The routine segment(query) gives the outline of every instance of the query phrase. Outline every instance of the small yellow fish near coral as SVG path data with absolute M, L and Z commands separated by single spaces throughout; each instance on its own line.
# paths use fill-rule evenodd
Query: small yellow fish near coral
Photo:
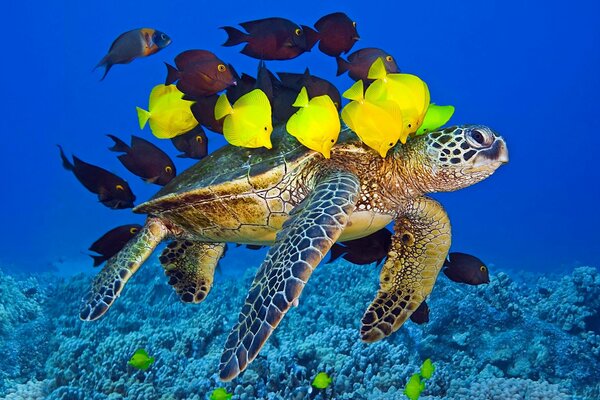
M 442 106 L 437 105 L 431 102 L 426 113 L 422 124 L 417 131 L 415 135 L 421 135 L 435 130 L 447 123 L 452 116 L 455 110 L 454 106 L 450 105 Z
M 325 372 L 319 372 L 314 378 L 311 384 L 314 387 L 318 389 L 325 389 L 330 386 L 332 382 L 332 378 Z
M 271 150 L 272 146 L 270 136 L 273 130 L 272 123 L 272 111 L 270 103 L 265 93 L 259 89 L 254 89 L 238 99 L 232 106 L 224 93 L 218 99 L 214 111 L 215 119 L 219 120 L 224 117 L 223 132 L 225 139 L 231 144 L 236 146 L 252 148 L 265 147 Z
M 426 379 L 430 379 L 435 371 L 435 367 L 432 362 L 431 359 L 427 358 L 423 363 L 420 369 L 420 374 L 422 378 Z
M 142 130 L 148 121 L 153 134 L 157 137 L 163 139 L 169 139 L 189 131 L 196 127 L 198 124 L 191 111 L 190 107 L 193 102 L 182 99 L 183 93 L 174 85 L 167 86 L 160 84 L 152 89 L 149 99 L 148 111 L 136 106 L 140 128 Z
M 211 394 L 209 398 L 211 400 L 229 400 L 231 399 L 233 395 L 232 393 L 228 393 L 226 389 L 224 388 L 216 388 Z
M 404 392 L 407 397 L 411 400 L 418 400 L 421 394 L 425 387 L 423 382 L 421 382 L 420 377 L 418 373 L 411 376 L 408 382 L 405 387 Z
M 313 150 L 321 153 L 326 158 L 330 158 L 331 149 L 337 141 L 341 127 L 339 116 L 337 109 L 331 98 L 327 95 L 316 96 L 309 100 L 306 87 L 303 87 L 292 106 L 301 108 L 296 113 L 291 116 L 287 122 L 286 127 L 288 133 L 295 137 L 305 146 Z
M 388 150 L 392 148 L 400 138 L 403 131 L 403 119 L 401 111 L 397 104 L 389 100 L 382 100 L 375 102 L 365 99 L 363 81 L 358 79 L 347 91 L 343 93 L 343 97 L 353 100 L 342 109 L 342 118 L 344 122 L 350 129 L 356 133 L 365 144 L 378 152 L 382 157 L 386 157 Z
M 365 94 L 365 98 L 370 101 L 391 100 L 398 104 L 402 112 L 404 123 L 404 130 L 400 138 L 401 142 L 405 143 L 408 136 L 416 132 L 423 122 L 424 117 L 430 102 L 430 96 L 428 88 L 425 82 L 415 75 L 399 73 L 388 74 L 382 59 L 378 58 L 372 65 L 369 70 L 368 79 L 376 79 L 369 87 Z
M 147 352 L 143 349 L 138 349 L 132 356 L 128 362 L 128 364 L 134 367 L 134 368 L 146 371 L 149 367 L 154 361 L 154 357 L 150 357 Z

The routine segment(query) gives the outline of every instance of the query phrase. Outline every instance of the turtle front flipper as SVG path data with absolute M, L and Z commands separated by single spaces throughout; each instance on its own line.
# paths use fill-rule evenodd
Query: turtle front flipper
M 125 284 L 151 254 L 156 247 L 168 233 L 168 230 L 160 220 L 155 218 L 149 218 L 143 228 L 118 253 L 108 260 L 101 272 L 95 277 L 88 295 L 82 299 L 82 304 L 80 308 L 80 319 L 91 321 L 100 318 L 109 308 L 120 294 Z
M 341 234 L 355 208 L 360 188 L 359 179 L 350 172 L 335 170 L 322 174 L 316 180 L 313 192 L 291 211 L 290 217 L 284 224 L 277 236 L 275 245 L 270 249 L 265 260 L 257 272 L 236 324 L 227 339 L 220 364 L 220 380 L 229 381 L 238 376 L 256 356 L 266 341 L 290 307 L 299 296 L 313 271 Z
M 165 270 L 165 274 L 169 277 L 169 283 L 180 297 L 181 301 L 188 303 L 199 303 L 205 299 L 212 287 L 214 276 L 215 267 L 222 256 L 225 248 L 225 243 L 212 243 L 194 242 L 187 240 L 175 240 L 166 247 L 159 259 Z
M 392 238 L 392 244 L 386 261 L 380 274 L 380 290 L 362 318 L 360 330 L 362 341 L 373 342 L 383 338 L 398 330 L 431 292 L 449 249 L 451 240 L 451 230 L 448 216 L 440 204 L 429 198 L 423 197 L 408 205 L 395 222 L 395 232 Z

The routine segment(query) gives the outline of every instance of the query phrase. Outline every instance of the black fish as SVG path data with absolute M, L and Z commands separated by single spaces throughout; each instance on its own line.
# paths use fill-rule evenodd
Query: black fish
M 243 73 L 241 77 L 238 77 L 238 85 L 228 88 L 226 93 L 229 101 L 232 104 L 245 94 L 255 89 L 259 89 L 263 91 L 271 103 L 273 100 L 275 87 L 279 84 L 279 80 L 267 69 L 265 63 L 261 60 L 258 67 L 257 74 L 257 79 L 251 76 Z
M 199 160 L 205 157 L 208 153 L 208 139 L 201 125 L 197 125 L 195 128 L 185 134 L 179 135 L 171 139 L 174 146 L 181 152 L 183 152 L 176 157 L 183 158 L 190 158 Z
M 118 138 L 112 135 L 108 135 L 116 144 L 108 149 L 115 152 L 124 152 L 125 154 L 119 155 L 118 158 L 125 167 L 133 174 L 140 177 L 147 182 L 163 186 L 173 179 L 176 174 L 175 166 L 169 156 L 159 148 L 153 144 L 137 136 L 132 135 L 131 143 L 131 147 Z
M 258 250 L 263 248 L 266 246 L 261 245 L 247 244 L 244 246 L 248 249 L 253 250 Z M 240 247 L 242 245 L 238 243 L 237 245 L 236 243 L 236 247 Z
M 244 73 L 240 76 L 238 74 L 233 68 L 232 72 L 237 82 L 236 86 L 231 86 L 226 90 L 226 94 L 228 99 L 231 104 L 234 104 L 240 97 L 256 88 L 256 79 L 248 74 Z
M 347 53 L 353 46 L 360 37 L 356 29 L 356 22 L 352 21 L 347 15 L 341 12 L 337 12 L 325 16 L 319 19 L 315 24 L 316 32 L 303 27 L 305 31 L 309 43 L 313 43 L 319 40 L 319 49 L 325 54 L 336 57 L 343 53 Z
M 420 325 L 429 322 L 429 318 L 430 310 L 426 302 L 424 300 L 417 309 L 411 314 L 410 319 L 413 322 Z
M 454 282 L 463 283 L 474 285 L 486 284 L 490 282 L 488 267 L 478 258 L 468 254 L 455 252 L 449 254 L 443 265 L 445 267 L 443 271 L 446 276 Z
M 213 53 L 205 50 L 188 50 L 179 54 L 175 59 L 176 68 L 165 62 L 168 72 L 165 84 L 169 85 L 177 81 L 177 88 L 188 97 L 199 97 L 212 95 L 224 90 L 228 87 L 236 84 L 236 81 L 229 66 L 227 65 Z
M 348 62 L 339 57 L 336 58 L 337 64 L 337 77 L 347 71 L 352 79 L 356 81 L 360 79 L 364 81 L 368 81 L 368 71 L 377 58 L 382 58 L 385 66 L 388 73 L 396 73 L 400 71 L 393 57 L 388 53 L 380 49 L 374 48 L 366 48 L 356 51 L 348 56 Z
M 94 261 L 93 266 L 97 267 L 120 251 L 130 239 L 134 237 L 138 233 L 142 226 L 138 224 L 130 224 L 119 226 L 107 232 L 90 246 L 89 250 L 101 255 L 90 255 Z
M 328 95 L 339 110 L 341 109 L 341 98 L 339 90 L 330 82 L 322 78 L 311 75 L 309 70 L 307 67 L 303 74 L 281 72 L 277 73 L 283 86 L 296 90 L 298 94 L 303 87 L 306 87 L 309 98 L 324 95 Z M 296 100 L 294 99 L 292 103 Z
M 191 105 L 191 110 L 195 118 L 198 122 L 200 124 L 214 132 L 222 134 L 223 132 L 223 124 L 224 118 L 216 121 L 214 114 L 214 109 L 219 96 L 217 95 L 210 96 L 197 98 L 195 103 Z
M 128 64 L 136 58 L 151 55 L 166 47 L 171 43 L 171 39 L 164 33 L 151 28 L 142 28 L 129 31 L 122 34 L 113 42 L 107 54 L 100 61 L 95 68 L 104 66 L 105 70 L 102 81 L 114 64 Z
M 285 60 L 294 58 L 311 49 L 307 43 L 305 33 L 301 27 L 287 19 L 274 17 L 246 22 L 239 24 L 249 33 L 244 33 L 233 27 L 226 26 L 221 28 L 225 30 L 228 35 L 228 39 L 222 46 L 234 46 L 242 43 L 247 42 L 241 53 L 251 57 L 263 60 Z
M 331 263 L 341 256 L 348 261 L 360 265 L 366 265 L 375 262 L 379 265 L 386 257 L 391 245 L 391 239 L 392 233 L 386 228 L 382 229 L 362 238 L 356 239 L 334 244 L 331 248 L 331 256 L 327 263 Z
M 106 206 L 113 209 L 120 209 L 131 208 L 134 206 L 135 196 L 132 192 L 127 182 L 118 176 L 104 169 L 84 162 L 73 155 L 73 164 L 68 160 L 63 151 L 62 147 L 59 144 L 60 154 L 64 168 L 74 173 L 76 177 L 84 186 L 87 190 L 98 195 L 100 202 Z

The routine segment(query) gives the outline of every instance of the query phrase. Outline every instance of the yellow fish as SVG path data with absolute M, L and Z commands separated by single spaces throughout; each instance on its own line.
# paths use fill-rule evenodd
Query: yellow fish
M 296 113 L 291 116 L 287 122 L 286 127 L 288 133 L 295 137 L 305 146 L 322 154 L 326 158 L 330 158 L 330 153 L 331 149 L 337 141 L 341 127 L 339 116 L 336 107 L 331 98 L 327 95 L 316 96 L 309 100 L 306 88 L 303 87 L 292 106 L 301 108 Z
M 402 143 L 405 143 L 407 136 L 416 132 L 423 122 L 424 117 L 430 102 L 430 94 L 427 86 L 425 82 L 415 75 L 398 73 L 399 74 L 388 74 L 382 61 L 379 57 L 372 65 L 369 70 L 368 79 L 377 79 L 369 87 L 365 94 L 365 98 L 371 101 L 391 100 L 397 103 L 401 110 L 404 119 L 405 127 L 405 131 L 401 136 Z
M 423 121 L 421 127 L 417 130 L 416 135 L 421 135 L 435 130 L 447 123 L 452 116 L 455 110 L 454 106 L 450 105 L 444 106 L 439 106 L 434 103 L 431 103 L 428 108 Z
M 132 356 L 128 362 L 128 364 L 136 368 L 144 371 L 148 369 L 150 365 L 154 362 L 154 357 L 150 357 L 147 352 L 143 349 L 138 349 Z
M 194 102 L 182 99 L 183 93 L 174 85 L 167 86 L 160 84 L 152 89 L 149 99 L 149 112 L 136 106 L 140 128 L 142 130 L 148 121 L 153 134 L 157 137 L 163 139 L 169 139 L 189 131 L 197 126 L 198 124 L 191 111 L 190 107 Z
M 272 146 L 270 136 L 273 130 L 272 123 L 272 112 L 270 103 L 265 93 L 259 89 L 255 89 L 240 97 L 232 106 L 227 98 L 226 94 L 222 94 L 218 99 L 214 109 L 215 119 L 219 120 L 224 117 L 223 132 L 225 139 L 231 144 L 236 146 L 252 148 L 265 147 L 271 150 Z
M 326 389 L 332 382 L 332 378 L 325 372 L 319 372 L 314 378 L 311 384 L 314 387 L 318 389 Z
M 403 119 L 401 111 L 396 103 L 388 100 L 384 100 L 373 102 L 365 99 L 363 93 L 363 80 L 358 80 L 351 88 L 344 92 L 343 97 L 353 100 L 342 109 L 342 118 L 346 125 L 356 133 L 365 144 L 377 151 L 382 157 L 386 157 L 387 152 L 396 144 L 403 132 Z

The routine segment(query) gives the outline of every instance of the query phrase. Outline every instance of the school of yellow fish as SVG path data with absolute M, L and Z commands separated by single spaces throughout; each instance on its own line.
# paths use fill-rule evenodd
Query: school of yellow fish
M 424 134 L 444 125 L 454 113 L 454 106 L 440 106 L 430 103 L 430 94 L 427 84 L 417 76 L 404 73 L 388 73 L 383 60 L 379 58 L 369 67 L 368 78 L 373 82 L 365 89 L 365 83 L 358 79 L 342 96 L 351 101 L 341 110 L 341 119 L 364 143 L 383 157 L 400 141 L 404 145 L 410 136 Z M 225 94 L 220 95 L 214 108 L 215 120 L 223 120 L 223 133 L 226 140 L 234 146 L 253 148 L 263 147 L 271 149 L 272 109 L 268 96 L 260 89 L 255 89 L 242 96 L 232 105 Z M 327 94 L 310 98 L 304 86 L 293 104 L 298 109 L 285 124 L 287 132 L 308 148 L 320 153 L 326 158 L 330 158 L 332 148 L 337 141 L 341 129 L 340 116 L 334 102 Z M 183 94 L 173 85 L 156 85 L 150 94 L 148 111 L 137 108 L 141 130 L 148 121 L 153 134 L 159 138 L 171 138 L 190 131 L 198 124 L 190 110 L 191 101 L 183 99 Z

